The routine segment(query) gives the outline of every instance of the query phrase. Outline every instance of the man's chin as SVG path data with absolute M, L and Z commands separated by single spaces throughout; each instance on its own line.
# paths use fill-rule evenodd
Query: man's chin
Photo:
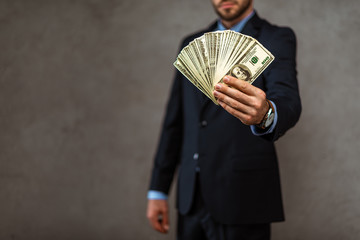
M 222 14 L 224 15 L 220 15 L 221 19 L 227 21 L 232 21 L 238 18 L 238 16 L 236 15 L 230 14 L 232 15 L 228 14 Z
M 228 21 L 232 21 L 238 18 L 239 16 L 239 12 L 238 14 L 235 10 L 229 9 L 225 9 L 227 10 L 218 10 L 217 13 L 220 17 L 223 20 Z

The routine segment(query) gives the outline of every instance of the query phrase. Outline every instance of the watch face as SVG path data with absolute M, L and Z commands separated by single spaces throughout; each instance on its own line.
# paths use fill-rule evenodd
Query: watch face
M 275 114 L 273 113 L 271 113 L 269 117 L 267 119 L 265 123 L 265 127 L 269 127 L 272 123 L 274 119 Z

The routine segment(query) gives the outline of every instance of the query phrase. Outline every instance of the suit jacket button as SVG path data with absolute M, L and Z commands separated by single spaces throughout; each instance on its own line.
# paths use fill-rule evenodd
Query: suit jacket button
M 207 126 L 207 121 L 203 120 L 200 124 L 201 127 L 203 127 Z
M 199 156 L 198 152 L 197 154 L 196 152 L 193 156 L 194 161 L 195 160 L 198 160 Z

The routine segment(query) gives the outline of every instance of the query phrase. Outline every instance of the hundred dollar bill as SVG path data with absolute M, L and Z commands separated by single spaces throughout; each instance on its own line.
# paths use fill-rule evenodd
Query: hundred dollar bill
M 257 42 L 249 48 L 236 62 L 226 74 L 248 82 L 252 84 L 255 80 L 267 67 L 274 59 L 274 56 L 259 43 Z
M 223 79 L 226 74 L 248 82 L 252 84 L 255 80 L 268 66 L 274 60 L 274 56 L 260 43 L 255 39 L 249 36 L 229 30 L 222 31 L 209 32 L 200 37 L 193 40 L 181 50 L 174 64 L 177 69 L 195 86 L 216 104 L 218 104 L 213 94 L 214 86 Z

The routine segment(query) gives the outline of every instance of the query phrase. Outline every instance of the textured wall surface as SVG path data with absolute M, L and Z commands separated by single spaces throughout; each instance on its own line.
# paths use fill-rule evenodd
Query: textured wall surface
M 145 217 L 146 194 L 151 166 L 170 85 L 174 70 L 172 64 L 183 36 L 206 26 L 216 17 L 208 0 L 164 0 L 144 1 L 100 0 L 27 1 L 23 0 L 0 0 L 0 240 L 76 240 L 127 239 L 174 239 L 175 211 L 172 207 L 172 229 L 169 235 L 162 236 L 151 230 Z M 302 116 L 298 125 L 277 142 L 287 221 L 273 225 L 273 238 L 280 240 L 317 240 L 360 239 L 360 147 L 359 66 L 359 4 L 357 0 L 337 1 L 285 0 L 255 1 L 255 6 L 261 16 L 279 25 L 289 25 L 295 30 L 298 40 L 298 69 L 303 108 Z

